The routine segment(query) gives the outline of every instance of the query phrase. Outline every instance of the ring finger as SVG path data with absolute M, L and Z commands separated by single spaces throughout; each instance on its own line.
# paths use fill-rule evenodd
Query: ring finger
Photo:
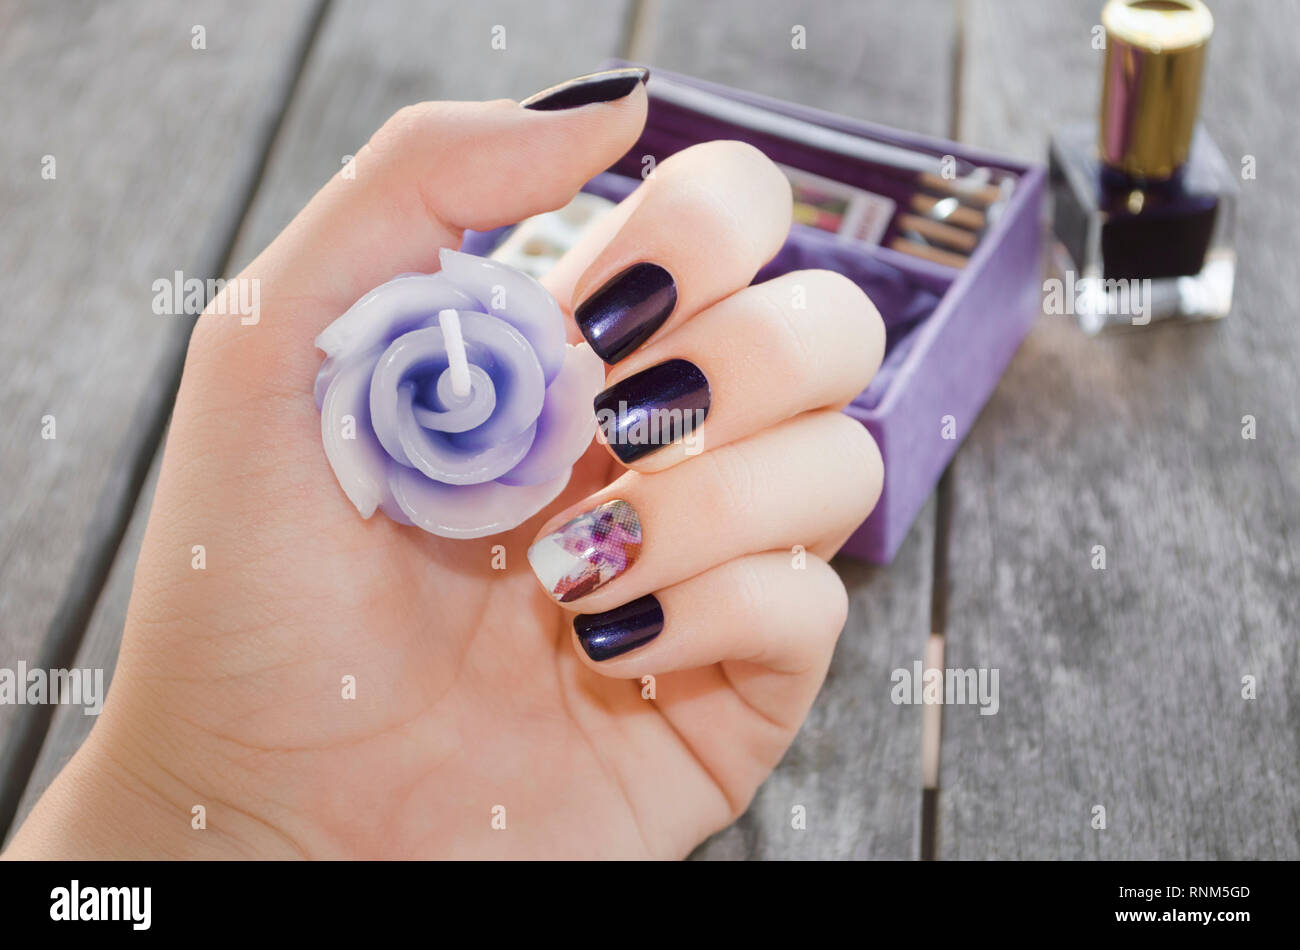
M 539 581 L 556 601 L 584 612 L 599 612 L 684 580 L 738 556 L 800 545 L 815 551 L 818 543 L 837 539 L 862 520 L 872 508 L 881 488 L 882 464 L 874 442 L 861 424 L 832 409 L 804 414 L 655 474 L 630 472 L 551 521 L 527 553 Z

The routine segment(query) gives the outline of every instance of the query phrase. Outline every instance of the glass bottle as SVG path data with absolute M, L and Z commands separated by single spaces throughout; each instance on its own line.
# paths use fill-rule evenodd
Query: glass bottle
M 1074 124 L 1058 130 L 1052 138 L 1049 161 L 1054 230 L 1071 259 L 1066 275 L 1066 295 L 1081 326 L 1090 334 L 1114 326 L 1142 326 L 1167 318 L 1208 319 L 1224 317 L 1230 309 L 1235 263 L 1233 236 L 1237 183 L 1231 168 L 1197 118 L 1201 80 L 1208 42 L 1213 30 L 1213 18 L 1201 0 L 1109 0 L 1102 13 L 1107 51 L 1098 124 Z

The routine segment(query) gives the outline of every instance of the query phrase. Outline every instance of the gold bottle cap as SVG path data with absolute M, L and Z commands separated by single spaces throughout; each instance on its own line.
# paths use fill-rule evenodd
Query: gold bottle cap
M 1187 158 L 1198 110 L 1200 87 L 1206 48 L 1214 27 L 1212 15 L 1202 0 L 1109 0 L 1101 13 L 1107 41 L 1100 118 L 1100 151 L 1104 163 L 1137 179 L 1168 179 Z

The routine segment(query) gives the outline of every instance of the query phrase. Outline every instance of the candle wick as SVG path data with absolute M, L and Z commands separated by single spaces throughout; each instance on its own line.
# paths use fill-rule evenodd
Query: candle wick
M 452 390 L 457 397 L 464 398 L 470 395 L 472 387 L 468 359 L 458 314 L 455 309 L 442 309 L 438 315 L 439 324 L 443 334 L 449 358 Z

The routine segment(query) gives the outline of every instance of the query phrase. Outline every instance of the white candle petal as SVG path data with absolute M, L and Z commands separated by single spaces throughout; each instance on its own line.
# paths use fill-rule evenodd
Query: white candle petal
M 441 274 L 427 275 L 408 275 L 389 281 L 366 294 L 317 336 L 315 345 L 329 356 L 345 358 L 389 342 L 403 333 L 436 323 L 438 312 L 443 309 L 478 309 L 474 297 L 456 287 Z
M 558 374 L 565 359 L 564 315 L 556 301 L 544 287 L 532 277 L 499 262 L 444 248 L 439 253 L 442 270 L 452 284 L 477 298 L 484 311 L 511 324 L 529 341 L 543 369 L 545 381 L 549 384 Z
M 395 499 L 413 525 L 440 536 L 461 539 L 485 537 L 515 528 L 553 501 L 565 489 L 572 471 L 567 469 L 549 481 L 533 486 L 511 486 L 495 481 L 472 485 L 453 486 L 430 480 L 417 471 L 394 464 L 391 470 L 390 485 Z

